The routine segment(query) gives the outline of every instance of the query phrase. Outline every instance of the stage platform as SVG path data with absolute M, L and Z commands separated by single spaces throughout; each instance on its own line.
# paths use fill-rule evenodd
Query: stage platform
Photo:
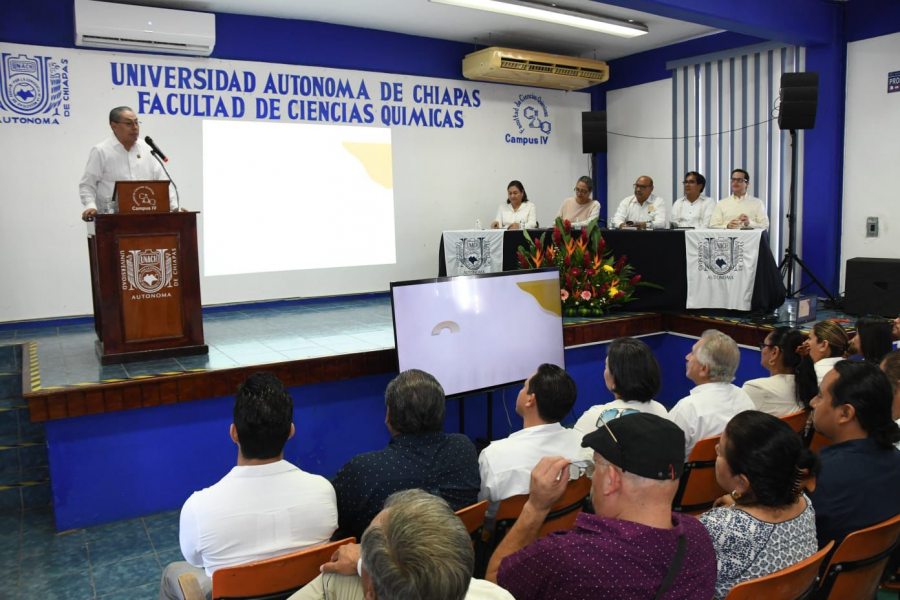
M 203 318 L 209 355 L 102 366 L 94 350 L 95 333 L 90 319 L 76 319 L 44 325 L 30 323 L 20 328 L 6 326 L 0 333 L 0 343 L 23 343 L 23 395 L 29 406 L 31 421 L 38 422 L 230 395 L 249 373 L 262 369 L 274 371 L 289 387 L 393 372 L 397 370 L 390 302 L 388 294 L 371 294 L 349 297 L 255 303 L 205 309 Z M 709 327 L 720 328 L 745 346 L 755 346 L 775 324 L 744 315 L 718 316 L 714 313 L 695 312 L 674 314 L 616 311 L 596 319 L 564 319 L 564 341 L 567 348 L 603 342 L 622 336 L 670 332 L 696 336 Z M 852 319 L 822 310 L 819 318 L 838 318 L 852 325 Z

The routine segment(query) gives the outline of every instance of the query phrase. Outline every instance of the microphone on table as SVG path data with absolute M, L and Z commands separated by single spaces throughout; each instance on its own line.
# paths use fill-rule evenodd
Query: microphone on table
M 159 148 L 149 136 L 145 136 L 144 140 L 151 149 L 153 153 L 157 154 L 163 162 L 168 162 L 168 158 L 166 156 Z

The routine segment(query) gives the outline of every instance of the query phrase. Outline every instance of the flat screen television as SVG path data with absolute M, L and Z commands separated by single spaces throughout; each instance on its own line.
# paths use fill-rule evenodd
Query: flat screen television
M 565 367 L 559 280 L 558 270 L 554 268 L 399 282 L 391 282 L 391 293 L 395 343 L 400 370 L 421 369 L 435 376 L 450 397 L 506 385 L 527 379 L 542 362 Z

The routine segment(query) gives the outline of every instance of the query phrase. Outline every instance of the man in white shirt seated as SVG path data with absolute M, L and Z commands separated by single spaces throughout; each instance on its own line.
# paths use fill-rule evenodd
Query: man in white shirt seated
M 735 415 L 746 410 L 756 410 L 753 402 L 742 389 L 732 384 L 740 359 L 740 353 L 736 342 L 724 333 L 713 329 L 705 331 L 686 357 L 686 376 L 696 384 L 688 396 L 680 400 L 669 412 L 669 418 L 685 432 L 685 457 L 689 456 L 693 447 L 699 440 L 721 434 L 730 419 Z
M 577 393 L 575 382 L 563 369 L 555 365 L 545 363 L 539 366 L 536 372 L 526 380 L 516 399 L 516 413 L 523 418 L 523 429 L 502 440 L 494 441 L 480 453 L 479 460 L 481 483 L 479 500 L 487 499 L 494 502 L 529 492 L 531 470 L 544 456 L 563 456 L 572 460 L 576 460 L 581 452 L 581 435 L 574 430 L 565 428 L 559 423 L 573 407 Z
M 625 198 L 620 202 L 612 221 L 612 228 L 634 227 L 638 229 L 666 229 L 668 225 L 667 204 L 665 200 L 653 194 L 654 187 L 652 178 L 648 176 L 639 176 L 634 185 L 634 195 Z
M 709 227 L 710 219 L 716 204 L 714 200 L 703 195 L 705 189 L 706 181 L 704 176 L 695 171 L 686 173 L 683 183 L 685 195 L 674 202 L 672 209 L 671 220 L 674 227 L 703 229 Z
M 731 185 L 732 195 L 719 201 L 713 211 L 709 224 L 710 228 L 726 228 L 730 229 L 751 228 L 767 229 L 769 225 L 769 220 L 766 209 L 761 200 L 747 193 L 750 180 L 749 173 L 742 169 L 734 169 L 731 174 Z
M 238 389 L 235 399 L 230 436 L 238 448 L 237 465 L 217 483 L 190 496 L 181 510 L 179 532 L 181 551 L 187 562 L 173 562 L 162 573 L 160 599 L 179 600 L 183 598 L 177 578 L 184 573 L 193 573 L 208 599 L 211 594 L 211 576 L 216 569 L 273 557 L 328 541 L 337 527 L 338 510 L 334 489 L 326 478 L 305 472 L 283 459 L 285 442 L 294 435 L 292 398 L 275 376 L 267 373 L 257 373 L 249 377 Z
M 513 596 L 496 584 L 472 577 L 474 569 L 474 550 L 469 533 L 445 500 L 418 488 L 393 493 L 362 535 L 361 544 L 346 544 L 337 550 L 330 561 L 321 566 L 322 574 L 293 595 L 287 600 L 390 600 L 411 599 L 470 600 L 513 600 Z

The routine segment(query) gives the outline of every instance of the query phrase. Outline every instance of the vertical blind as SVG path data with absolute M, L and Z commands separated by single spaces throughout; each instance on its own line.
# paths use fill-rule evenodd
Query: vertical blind
M 790 132 L 781 130 L 776 122 L 781 73 L 804 71 L 805 49 L 798 47 L 762 45 L 730 51 L 727 55 L 709 55 L 667 64 L 672 73 L 673 139 L 673 199 L 684 196 L 680 183 L 687 171 L 698 171 L 708 179 L 704 195 L 717 200 L 730 195 L 730 173 L 735 168 L 742 168 L 750 173 L 749 194 L 760 198 L 767 208 L 770 221 L 770 246 L 778 261 L 786 246 L 791 170 Z M 802 132 L 798 132 L 797 224 L 801 222 L 802 174 Z M 799 226 L 796 240 L 799 247 Z

